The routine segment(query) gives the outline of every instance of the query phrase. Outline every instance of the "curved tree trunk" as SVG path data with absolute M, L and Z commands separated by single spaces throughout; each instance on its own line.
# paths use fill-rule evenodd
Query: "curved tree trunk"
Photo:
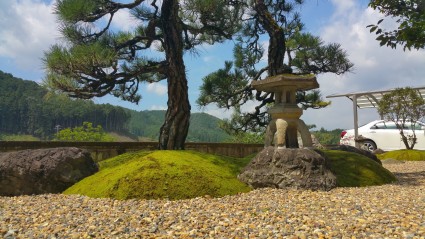
M 184 149 L 184 145 L 187 135 L 189 126 L 190 112 L 191 108 L 188 97 L 188 89 L 184 62 L 183 59 L 183 47 L 182 30 L 179 21 L 178 13 L 179 5 L 178 0 L 164 0 L 162 5 L 161 14 L 161 21 L 164 38 L 164 47 L 168 64 L 167 80 L 168 86 L 168 100 L 167 104 L 168 108 L 165 116 L 165 120 L 160 130 L 159 145 L 159 149 Z
M 259 22 L 264 28 L 267 32 L 269 36 L 268 61 L 268 72 L 269 76 L 274 76 L 280 74 L 283 68 L 284 64 L 284 59 L 286 47 L 285 42 L 285 38 L 283 29 L 279 26 L 267 8 L 267 7 L 263 0 L 257 0 L 256 2 L 255 9 L 258 15 Z

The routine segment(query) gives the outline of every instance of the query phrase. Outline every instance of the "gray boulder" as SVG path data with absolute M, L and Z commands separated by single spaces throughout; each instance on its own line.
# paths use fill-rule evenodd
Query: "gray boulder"
M 244 169 L 238 177 L 241 181 L 246 183 L 254 188 L 272 187 L 273 188 L 282 188 L 291 187 L 315 190 L 329 190 L 336 187 L 336 177 L 329 169 L 326 159 L 314 151 L 309 149 L 276 149 L 273 147 L 267 147 L 258 154 Z
M 68 148 L 62 148 L 41 149 L 31 150 L 26 150 L 0 153 L 0 196 L 12 196 L 38 194 L 51 193 L 60 193 L 75 183 L 88 176 L 98 171 L 98 167 L 91 157 L 88 151 L 72 147 Z

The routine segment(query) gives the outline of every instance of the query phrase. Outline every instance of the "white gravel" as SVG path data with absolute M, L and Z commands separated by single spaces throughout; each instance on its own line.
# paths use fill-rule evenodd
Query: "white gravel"
M 199 198 L 178 201 L 156 200 L 129 200 L 123 201 L 108 199 L 94 199 L 78 195 L 70 196 L 52 194 L 46 195 L 11 197 L 0 197 L 0 237 L 9 238 L 222 238 L 425 238 L 425 162 L 409 162 L 402 164 L 383 164 L 400 179 L 396 184 L 361 188 L 338 188 L 328 192 L 288 189 L 262 189 L 239 195 L 220 198 Z

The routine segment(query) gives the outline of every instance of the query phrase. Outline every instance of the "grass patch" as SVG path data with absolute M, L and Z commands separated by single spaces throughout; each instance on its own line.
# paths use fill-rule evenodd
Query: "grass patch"
M 336 175 L 337 179 L 337 187 L 361 187 L 366 186 L 381 185 L 389 183 L 396 181 L 395 176 L 389 171 L 376 162 L 366 157 L 359 154 L 348 152 L 336 150 L 322 150 L 322 151 L 330 161 L 331 171 Z
M 30 135 L 16 135 L 0 134 L 0 140 L 5 141 L 40 141 L 40 139 L 34 136 Z
M 110 136 L 113 140 L 115 142 L 136 142 L 138 141 L 138 137 L 127 132 L 106 132 L 106 134 Z
M 236 176 L 245 165 L 250 161 L 252 157 L 238 158 L 219 156 L 193 151 L 140 151 L 125 154 L 103 161 L 99 163 L 100 168 L 99 172 L 82 180 L 65 191 L 64 194 L 81 194 L 96 198 L 105 197 L 120 199 L 128 199 L 132 198 L 149 199 L 167 198 L 173 200 L 191 198 L 207 195 L 214 197 L 218 197 L 251 191 L 249 187 L 238 180 Z
M 425 161 L 425 151 L 423 150 L 412 150 L 402 149 L 404 150 L 399 150 L 391 151 L 381 154 L 377 155 L 377 157 L 381 160 L 385 160 L 390 158 L 398 160 L 407 161 Z

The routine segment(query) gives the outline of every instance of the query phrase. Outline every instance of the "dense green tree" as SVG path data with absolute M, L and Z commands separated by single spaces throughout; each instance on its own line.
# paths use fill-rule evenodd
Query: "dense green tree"
M 264 142 L 264 135 L 263 133 L 245 132 L 233 132 L 232 135 L 233 136 L 224 142 L 232 143 L 236 143 L 253 144 L 263 144 Z
M 237 27 L 239 12 L 233 1 L 221 0 L 172 0 L 154 1 L 136 0 L 132 1 L 92 0 L 58 0 L 56 6 L 56 12 L 62 25 L 62 33 L 67 42 L 63 45 L 55 45 L 46 53 L 45 62 L 48 70 L 47 85 L 65 92 L 75 97 L 86 98 L 99 97 L 110 94 L 132 102 L 137 102 L 141 99 L 138 91 L 140 82 L 156 82 L 167 78 L 168 90 L 168 107 L 163 125 L 160 130 L 159 149 L 183 149 L 189 128 L 190 108 L 185 65 L 183 59 L 184 51 L 193 50 L 198 44 L 219 42 L 230 38 Z M 139 25 L 133 32 L 115 31 L 110 29 L 116 13 L 125 9 L 130 9 L 133 16 L 138 20 Z M 149 57 L 149 48 L 164 53 L 162 58 Z
M 420 127 L 421 126 L 414 123 L 421 119 L 425 116 L 425 101 L 422 97 L 421 94 L 411 88 L 407 87 L 405 88 L 398 88 L 393 91 L 384 95 L 378 104 L 378 111 L 381 116 L 388 120 L 394 121 L 396 125 L 400 132 L 401 138 L 405 145 L 406 149 L 413 149 L 416 143 L 417 143 L 417 139 L 415 131 L 416 127 Z M 412 135 L 406 134 L 405 130 L 411 130 Z M 411 122 L 410 127 L 407 127 L 407 122 Z
M 55 140 L 63 141 L 86 142 L 108 142 L 113 141 L 113 138 L 103 131 L 102 127 L 98 124 L 95 128 L 91 122 L 83 122 L 82 126 L 71 128 L 66 128 L 59 131 L 55 136 Z
M 342 129 L 336 129 L 328 131 L 322 127 L 320 130 L 312 131 L 312 133 L 320 143 L 320 144 L 325 146 L 328 145 L 336 145 L 339 143 L 340 139 L 340 133 L 344 130 Z M 230 138 L 225 142 L 238 143 L 257 143 L 261 144 L 264 143 L 264 133 L 242 132 L 236 132 L 238 133 L 233 133 L 231 138 Z M 308 127 L 311 129 L 317 127 L 315 126 L 311 127 Z
M 340 139 L 340 135 L 343 130 L 343 129 L 326 130 L 323 127 L 319 129 L 321 130 L 313 131 L 312 132 L 312 133 L 321 144 L 325 146 L 328 145 L 335 145 L 339 144 Z
M 375 39 L 380 42 L 381 47 L 385 45 L 395 49 L 397 45 L 401 45 L 405 49 L 423 49 L 425 46 L 425 0 L 371 0 L 369 6 L 385 15 L 386 19 L 380 19 L 376 24 L 372 24 L 368 26 L 370 28 L 370 32 L 374 32 L 379 36 Z M 385 29 L 384 23 L 387 18 L 395 19 L 398 26 L 396 29 Z
M 351 70 L 353 65 L 347 58 L 346 52 L 342 50 L 339 44 L 325 44 L 321 39 L 303 31 L 304 26 L 296 10 L 303 2 L 302 0 L 282 1 L 272 1 L 257 0 L 246 2 L 245 6 L 246 13 L 243 22 L 243 29 L 234 50 L 234 61 L 225 63 L 224 68 L 212 73 L 204 78 L 200 96 L 197 103 L 202 106 L 213 103 L 222 108 L 233 108 L 235 112 L 232 117 L 225 125 L 227 131 L 232 131 L 236 134 L 241 131 L 262 132 L 270 120 L 267 113 L 267 109 L 274 101 L 274 94 L 254 90 L 249 83 L 253 81 L 261 80 L 269 76 L 273 76 L 284 73 L 295 74 L 312 73 L 316 74 L 328 72 L 338 74 L 342 74 Z M 320 91 L 297 92 L 297 101 L 305 108 L 321 108 L 329 104 L 321 99 Z M 262 36 L 267 36 L 269 41 L 266 67 L 258 69 L 264 52 L 261 42 Z M 254 99 L 257 103 L 253 112 L 242 112 L 241 106 Z
M 88 100 L 71 99 L 65 95 L 49 94 L 43 87 L 32 81 L 26 81 L 0 71 L 0 133 L 9 134 L 25 134 L 34 135 L 43 139 L 49 139 L 55 132 L 55 127 L 58 125 L 63 128 L 75 127 L 80 125 L 85 121 L 90 121 L 97 125 L 101 125 L 105 130 L 121 132 L 127 130 L 130 117 L 129 113 L 125 108 L 109 105 L 96 105 L 92 101 Z

